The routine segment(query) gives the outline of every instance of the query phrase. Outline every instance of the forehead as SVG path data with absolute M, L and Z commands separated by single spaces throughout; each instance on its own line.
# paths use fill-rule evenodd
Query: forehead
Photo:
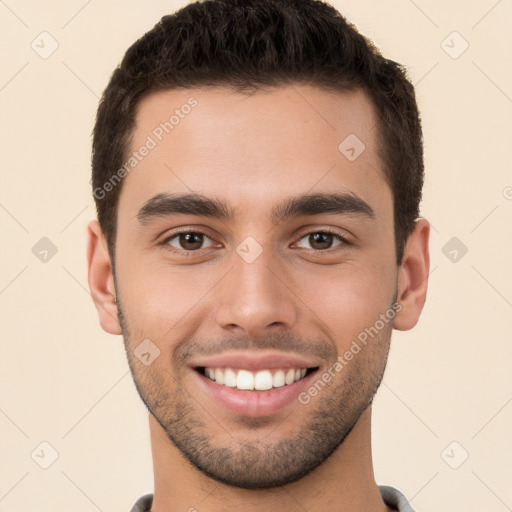
M 161 192 L 178 193 L 193 192 L 211 196 L 228 198 L 235 208 L 267 203 L 284 195 L 296 195 L 308 192 L 350 192 L 362 197 L 369 203 L 389 202 L 391 197 L 377 152 L 378 133 L 373 105 L 364 92 L 328 92 L 312 86 L 289 85 L 260 91 L 250 95 L 239 93 L 230 88 L 209 88 L 179 89 L 154 93 L 143 99 L 138 106 L 129 155 L 134 165 L 129 167 L 120 199 L 119 210 L 125 206 L 139 207 L 150 197 Z

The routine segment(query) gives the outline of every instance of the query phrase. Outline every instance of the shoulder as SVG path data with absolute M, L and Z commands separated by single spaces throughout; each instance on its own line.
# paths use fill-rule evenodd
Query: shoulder
M 393 508 L 399 512 L 414 512 L 409 502 L 405 496 L 397 489 L 391 486 L 379 485 L 379 489 L 382 497 L 386 505 Z
M 150 512 L 153 499 L 153 494 L 146 494 L 139 498 L 135 504 L 134 505 L 130 512 Z

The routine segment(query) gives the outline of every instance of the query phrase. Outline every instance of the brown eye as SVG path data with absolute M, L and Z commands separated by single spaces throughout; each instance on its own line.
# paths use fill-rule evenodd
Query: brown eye
M 183 233 L 178 233 L 168 238 L 167 243 L 176 249 L 180 249 L 188 251 L 192 251 L 196 250 L 201 249 L 205 239 L 210 239 L 205 234 L 198 232 L 181 232 Z
M 333 233 L 325 232 L 313 232 L 315 233 L 310 233 L 301 238 L 301 241 L 306 239 L 309 247 L 301 247 L 305 248 L 317 250 L 326 250 L 341 244 L 343 240 L 342 237 Z M 333 245 L 333 241 L 339 240 L 337 244 Z

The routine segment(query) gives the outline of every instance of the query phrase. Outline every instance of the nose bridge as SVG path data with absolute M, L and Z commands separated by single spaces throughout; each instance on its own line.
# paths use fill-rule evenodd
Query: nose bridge
M 220 327 L 232 329 L 236 326 L 244 330 L 248 334 L 256 336 L 261 335 L 269 326 L 278 324 L 282 327 L 290 328 L 295 321 L 297 313 L 294 296 L 283 283 L 284 279 L 277 276 L 280 267 L 270 248 L 266 249 L 257 246 L 254 240 L 246 240 L 237 247 L 237 252 L 233 254 L 232 263 L 233 268 L 223 283 L 221 296 L 217 306 L 217 322 Z

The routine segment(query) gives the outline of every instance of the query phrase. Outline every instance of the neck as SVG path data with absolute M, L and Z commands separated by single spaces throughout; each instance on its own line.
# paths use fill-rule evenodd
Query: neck
M 371 450 L 371 405 L 361 416 L 351 432 L 344 441 L 324 463 L 298 481 L 277 488 L 250 490 L 237 488 L 220 483 L 201 473 L 186 460 L 168 438 L 165 432 L 151 414 L 149 414 L 155 486 L 152 512 L 175 512 L 179 511 L 218 512 L 238 509 L 247 512 L 276 512 L 284 510 L 291 512 L 302 512 L 306 510 L 321 510 L 325 512 L 338 512 L 342 510 L 356 510 L 360 512 L 387 512 L 391 510 L 384 504 L 374 478 Z

